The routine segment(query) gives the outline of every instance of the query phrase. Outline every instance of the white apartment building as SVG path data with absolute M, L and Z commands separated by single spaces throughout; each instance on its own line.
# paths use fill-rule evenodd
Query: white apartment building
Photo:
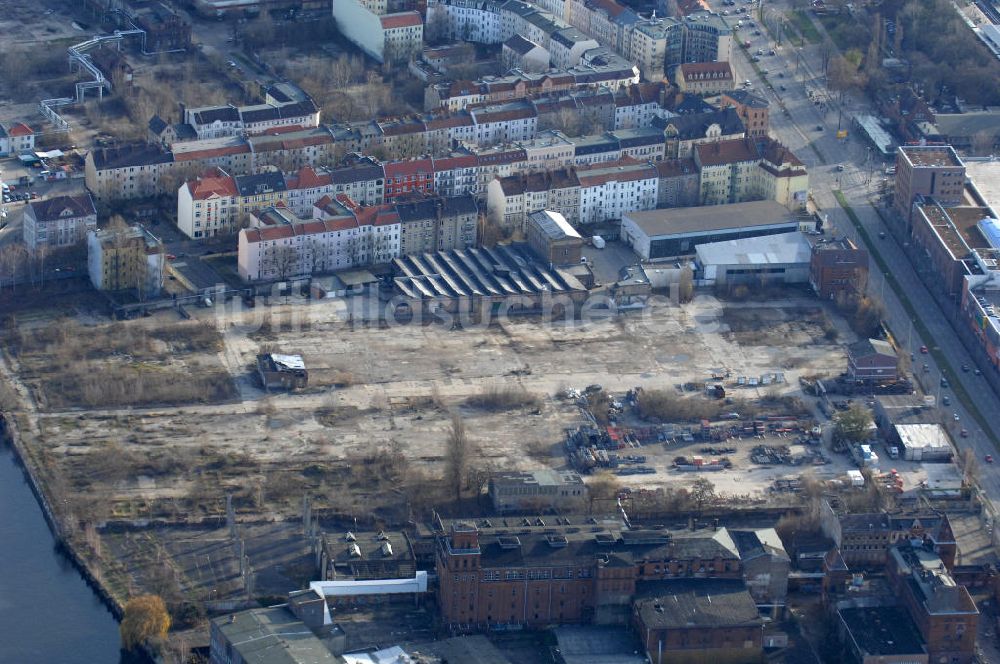
M 232 177 L 221 171 L 184 183 L 179 189 L 177 215 L 179 229 L 190 238 L 198 239 L 234 233 L 246 224 L 249 212 L 280 204 L 300 216 L 308 215 L 313 203 L 324 195 L 335 193 L 332 178 L 325 172 L 318 173 L 308 166 L 288 175 L 273 171 L 252 175 Z
M 387 62 L 405 63 L 418 55 L 423 47 L 423 24 L 420 14 L 415 11 L 397 13 L 380 16 L 383 43 L 382 50 L 383 60 Z
M 332 4 L 332 12 L 340 31 L 346 38 L 379 62 L 404 62 L 419 54 L 423 46 L 423 22 L 418 12 L 410 11 L 382 15 L 375 13 L 382 8 L 360 0 L 339 0 Z
M 481 145 L 489 145 L 530 140 L 536 135 L 538 119 L 534 108 L 529 102 L 513 102 L 508 104 L 501 104 L 469 109 L 473 120 L 472 133 L 472 142 Z
M 549 41 L 550 66 L 558 68 L 569 68 L 579 64 L 584 53 L 589 50 L 600 47 L 600 44 L 596 40 L 573 27 L 567 27 L 551 33 Z
M 627 158 L 617 162 L 604 163 L 586 167 L 578 167 L 577 174 L 580 184 L 580 212 L 579 219 L 581 224 L 589 224 L 621 219 L 622 214 L 634 211 L 655 209 L 657 200 L 658 172 L 650 162 L 643 163 Z
M 321 273 L 388 262 L 399 255 L 401 227 L 398 216 L 390 210 L 383 212 L 371 207 L 358 214 L 344 208 L 344 214 L 326 219 L 301 220 L 282 215 L 284 223 L 240 230 L 238 249 L 238 271 L 241 278 L 248 282 L 271 281 L 296 278 Z

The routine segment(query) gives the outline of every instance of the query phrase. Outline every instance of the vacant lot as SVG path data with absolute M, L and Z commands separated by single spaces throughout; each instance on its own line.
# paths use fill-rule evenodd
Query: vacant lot
M 185 521 L 222 516 L 228 494 L 239 514 L 296 516 L 304 494 L 312 495 L 315 509 L 333 515 L 403 519 L 449 500 L 441 481 L 453 412 L 464 420 L 470 447 L 469 481 L 474 484 L 492 469 L 565 468 L 564 431 L 586 421 L 575 403 L 555 397 L 567 388 L 599 383 L 615 395 L 635 386 L 668 391 L 691 381 L 704 381 L 720 366 L 739 376 L 784 371 L 784 393 L 797 393 L 797 375 L 841 372 L 845 360 L 841 346 L 824 341 L 820 322 L 827 311 L 811 300 L 789 301 L 786 308 L 745 303 L 728 305 L 708 297 L 681 309 L 663 303 L 644 315 L 580 324 L 545 324 L 532 320 L 516 320 L 495 326 L 451 331 L 435 326 L 366 327 L 347 323 L 342 305 L 313 306 L 295 327 L 287 322 L 296 305 L 278 305 L 266 311 L 285 322 L 251 333 L 225 323 L 178 322 L 164 317 L 109 325 L 83 325 L 77 319 L 19 324 L 7 333 L 19 375 L 38 403 L 37 437 L 28 441 L 53 477 L 53 491 L 85 497 L 72 503 L 74 515 L 83 522 L 144 518 Z M 266 395 L 254 384 L 248 368 L 263 346 L 304 355 L 311 385 L 301 393 Z M 774 346 L 740 343 L 757 326 L 771 331 L 776 318 L 789 322 Z M 630 484 L 664 486 L 678 479 L 668 472 L 629 480 Z M 759 399 L 766 391 L 745 387 L 740 399 Z M 655 465 L 664 470 L 673 451 L 663 449 Z
M 9 321 L 4 332 L 4 345 L 17 362 L 21 378 L 31 390 L 36 404 L 41 410 L 63 410 L 69 408 L 100 409 L 165 404 L 213 403 L 232 398 L 236 394 L 230 376 L 217 358 L 222 347 L 221 336 L 213 327 L 200 323 L 153 323 L 84 325 L 73 319 L 66 318 L 45 323 Z
M 836 339 L 839 333 L 827 310 L 819 306 L 795 307 L 757 306 L 749 307 L 726 306 L 723 316 L 724 324 L 728 327 L 732 339 L 741 345 L 758 346 L 797 346 L 828 342 Z

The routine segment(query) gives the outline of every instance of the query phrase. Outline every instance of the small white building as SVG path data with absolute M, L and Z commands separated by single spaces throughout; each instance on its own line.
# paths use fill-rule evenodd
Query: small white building
M 951 460 L 954 450 L 947 434 L 940 424 L 894 424 L 894 429 L 904 450 L 903 458 L 909 461 L 938 462 L 947 462 Z
M 18 122 L 8 127 L 6 130 L 9 154 L 21 155 L 22 154 L 29 154 L 35 150 L 35 133 L 28 125 Z

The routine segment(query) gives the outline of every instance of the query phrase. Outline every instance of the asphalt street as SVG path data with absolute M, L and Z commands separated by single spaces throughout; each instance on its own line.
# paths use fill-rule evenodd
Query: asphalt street
M 872 259 L 868 293 L 886 304 L 887 323 L 898 342 L 914 354 L 913 370 L 917 377 L 937 399 L 942 424 L 951 432 L 960 449 L 972 449 L 978 462 L 980 485 L 996 511 L 1000 504 L 1000 475 L 985 460 L 986 455 L 997 455 L 998 421 L 991 415 L 1000 412 L 1000 399 L 981 376 L 957 370 L 962 366 L 975 366 L 949 320 L 920 280 L 902 249 L 886 228 L 870 202 L 876 199 L 887 165 L 858 137 L 837 140 L 837 127 L 852 130 L 850 118 L 859 113 L 876 113 L 868 101 L 857 96 L 846 96 L 838 110 L 838 96 L 826 93 L 819 47 L 808 43 L 801 48 L 775 44 L 756 19 L 756 11 L 753 20 L 764 34 L 752 37 L 752 30 L 740 30 L 738 40 L 751 39 L 750 49 L 735 49 L 734 77 L 737 81 L 750 80 L 754 91 L 768 99 L 771 105 L 770 119 L 772 134 L 793 151 L 808 165 L 812 198 L 837 234 L 849 236 L 864 246 L 865 242 L 837 200 L 834 191 L 840 190 L 872 240 L 869 250 L 878 253 L 930 336 L 924 339 L 902 304 L 899 295 Z M 932 354 L 920 354 L 921 345 L 941 354 L 953 370 L 949 378 L 960 381 L 966 394 L 991 430 L 985 430 L 969 411 L 968 404 L 951 390 L 940 388 L 941 369 Z M 761 56 L 757 66 L 768 73 L 773 90 L 754 68 L 749 58 L 761 48 L 766 53 L 774 47 L 776 56 Z M 815 104 L 806 91 L 822 98 L 825 103 Z M 940 398 L 948 395 L 952 404 L 944 408 Z M 713 8 L 722 9 L 721 0 L 712 1 Z M 770 2 L 767 10 L 783 9 Z M 960 436 L 963 428 L 969 437 Z

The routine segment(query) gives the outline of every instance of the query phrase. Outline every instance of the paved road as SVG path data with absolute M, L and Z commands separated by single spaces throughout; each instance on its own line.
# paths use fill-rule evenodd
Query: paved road
M 888 324 L 897 340 L 915 355 L 914 371 L 929 393 L 939 397 L 939 412 L 943 425 L 951 431 L 960 449 L 972 449 L 980 466 L 980 485 L 995 509 L 1000 508 L 1000 475 L 983 461 L 987 454 L 999 456 L 996 443 L 1000 438 L 1000 421 L 992 415 L 1000 411 L 1000 400 L 982 377 L 959 371 L 949 377 L 958 380 L 992 430 L 985 431 L 951 390 L 940 388 L 941 369 L 932 355 L 918 352 L 922 344 L 938 351 L 954 370 L 975 364 L 952 328 L 952 323 L 923 285 L 898 243 L 888 231 L 869 201 L 876 197 L 886 165 L 859 138 L 837 141 L 838 112 L 836 96 L 825 94 L 820 49 L 812 44 L 796 50 L 787 44 L 773 56 L 763 56 L 757 66 L 771 71 L 773 86 L 784 85 L 787 90 L 773 89 L 757 74 L 743 49 L 737 49 L 734 65 L 736 80 L 751 79 L 754 90 L 771 101 L 771 133 L 791 149 L 809 166 L 811 188 L 815 204 L 829 215 L 829 222 L 837 233 L 865 243 L 835 198 L 834 191 L 841 190 L 875 245 L 870 250 L 877 251 L 931 336 L 923 339 L 894 290 L 872 259 L 869 293 L 886 304 Z M 849 96 L 842 103 L 841 127 L 850 129 L 848 118 L 860 112 L 875 112 L 867 100 Z M 742 30 L 738 40 L 751 39 L 751 53 L 776 46 L 765 33 L 757 38 Z M 808 98 L 807 89 L 823 95 L 828 103 L 818 106 Z M 940 406 L 940 397 L 947 395 L 952 400 L 949 407 Z M 713 0 L 713 7 L 721 9 L 721 2 Z M 969 433 L 966 439 L 959 434 L 964 429 Z M 843 164 L 844 171 L 837 171 L 837 164 Z M 880 232 L 885 232 L 886 238 L 878 240 Z M 781 111 L 782 105 L 789 110 L 787 115 Z M 929 372 L 921 370 L 925 362 Z M 780 70 L 785 77 L 775 77 Z

